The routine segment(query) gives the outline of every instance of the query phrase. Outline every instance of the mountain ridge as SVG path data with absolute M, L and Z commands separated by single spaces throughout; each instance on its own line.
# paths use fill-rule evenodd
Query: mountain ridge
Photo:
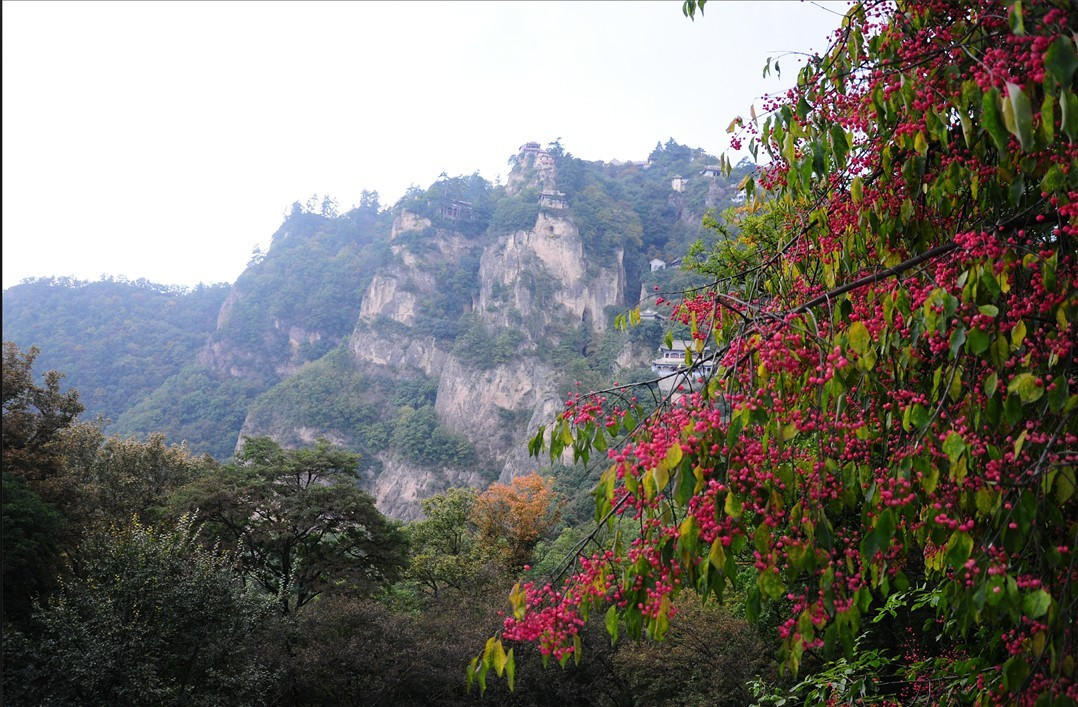
M 705 211 L 733 205 L 736 182 L 708 170 L 717 160 L 673 141 L 657 145 L 647 163 L 584 162 L 554 144 L 525 143 L 510 161 L 513 167 L 505 186 L 493 185 L 477 175 L 441 178 L 425 190 L 415 188 L 385 210 L 366 192 L 361 206 L 342 215 L 315 213 L 296 204 L 274 235 L 268 252 L 255 257 L 226 293 L 216 285 L 214 302 L 203 297 L 200 324 L 181 338 L 185 346 L 164 366 L 149 352 L 134 355 L 160 374 L 125 398 L 101 398 L 84 390 L 90 369 L 116 367 L 106 349 L 84 364 L 74 357 L 49 356 L 49 344 L 63 346 L 62 323 L 43 322 L 32 283 L 4 290 L 4 338 L 23 346 L 40 345 L 42 365 L 65 371 L 95 412 L 113 419 L 108 432 L 140 436 L 156 432 L 223 459 L 247 436 L 268 435 L 287 445 L 306 445 L 320 435 L 362 453 L 365 482 L 384 511 L 401 518 L 416 518 L 422 498 L 456 485 L 482 486 L 495 479 L 507 480 L 532 468 L 523 444 L 526 434 L 555 415 L 573 382 L 598 384 L 619 370 L 643 376 L 655 343 L 611 328 L 612 315 L 633 304 L 646 285 L 670 279 L 675 271 L 652 271 L 648 261 L 678 255 L 695 239 L 711 235 L 700 226 Z M 141 328 L 114 324 L 136 338 Z M 206 302 L 218 304 L 209 326 Z

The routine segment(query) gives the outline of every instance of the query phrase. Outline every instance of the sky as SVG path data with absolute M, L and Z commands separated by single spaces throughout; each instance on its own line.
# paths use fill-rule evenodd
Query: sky
M 680 0 L 656 2 L 19 2 L 5 0 L 2 7 L 2 279 L 5 290 L 27 277 L 66 276 L 93 281 L 104 275 L 176 285 L 234 281 L 257 246 L 265 250 L 292 202 L 329 194 L 347 211 L 365 189 L 378 190 L 383 205 L 392 205 L 412 183 L 426 188 L 443 172 L 505 179 L 508 159 L 523 142 L 560 140 L 565 150 L 587 160 L 643 160 L 659 141 L 674 140 L 718 155 L 727 149 L 726 126 L 764 94 L 788 88 L 797 73 L 797 54 L 782 59 L 782 78 L 760 76 L 765 60 L 792 52 L 822 51 L 848 5 L 842 2 L 710 2 L 694 22 L 682 16 Z

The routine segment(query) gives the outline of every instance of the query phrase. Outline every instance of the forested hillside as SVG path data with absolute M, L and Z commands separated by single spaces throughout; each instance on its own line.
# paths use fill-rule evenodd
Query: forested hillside
M 62 279 L 34 279 L 3 291 L 3 338 L 25 349 L 34 346 L 41 350 L 39 364 L 43 370 L 66 371 L 69 383 L 78 388 L 88 416 L 102 415 L 114 421 L 195 358 L 215 328 L 218 312 L 228 293 L 228 285 L 220 284 L 188 288 L 171 288 L 140 281 L 104 279 L 95 283 Z
M 676 261 L 697 238 L 708 248 L 719 235 L 701 228 L 703 213 L 732 205 L 740 173 L 719 175 L 716 158 L 671 140 L 656 145 L 647 160 L 631 163 L 588 162 L 575 157 L 560 144 L 527 143 L 511 159 L 508 183 L 496 186 L 477 175 L 441 178 L 424 190 L 415 186 L 392 207 L 382 207 L 375 192 L 363 192 L 358 207 L 339 215 L 331 198 L 294 205 L 264 253 L 258 252 L 234 284 L 177 291 L 141 283 L 40 281 L 5 291 L 5 339 L 41 349 L 41 362 L 66 373 L 66 383 L 80 390 L 89 413 L 105 413 L 111 434 L 146 436 L 156 433 L 223 461 L 233 454 L 242 436 L 268 435 L 288 445 L 304 445 L 323 435 L 360 453 L 370 486 L 383 509 L 412 518 L 422 497 L 458 485 L 482 486 L 499 477 L 506 481 L 529 467 L 521 442 L 577 385 L 598 385 L 620 369 L 642 378 L 659 338 L 656 326 L 628 335 L 610 329 L 611 318 L 638 300 L 644 287 L 687 284 L 676 269 L 652 271 L 650 260 Z

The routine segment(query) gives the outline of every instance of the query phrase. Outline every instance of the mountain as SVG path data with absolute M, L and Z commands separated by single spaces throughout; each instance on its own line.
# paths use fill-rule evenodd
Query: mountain
M 441 178 L 427 189 L 412 188 L 395 206 L 384 209 L 366 192 L 360 207 L 341 215 L 295 204 L 264 254 L 256 257 L 228 290 L 218 286 L 176 291 L 138 283 L 33 281 L 4 291 L 4 339 L 42 348 L 41 363 L 65 372 L 91 409 L 113 419 L 109 432 L 139 436 L 159 432 L 219 458 L 230 457 L 243 436 L 268 435 L 291 447 L 323 437 L 361 452 L 365 481 L 384 512 L 406 519 L 418 515 L 420 499 L 456 485 L 483 486 L 496 479 L 506 480 L 531 468 L 524 444 L 527 434 L 556 415 L 566 394 L 578 387 L 598 387 L 616 375 L 623 381 L 644 377 L 660 331 L 654 324 L 629 333 L 613 331 L 612 318 L 653 289 L 686 278 L 679 270 L 652 270 L 651 260 L 676 260 L 695 239 L 717 237 L 700 226 L 704 212 L 731 206 L 743 165 L 727 180 L 711 168 L 716 158 L 672 141 L 657 145 L 646 162 L 588 162 L 575 157 L 559 144 L 526 143 L 510 160 L 512 168 L 505 185 L 493 185 L 477 175 Z M 75 354 L 76 343 L 92 349 L 92 355 Z
M 229 292 L 228 284 L 203 285 L 193 288 L 164 287 L 147 282 L 110 279 L 88 282 L 62 278 L 38 278 L 7 289 L 2 296 L 4 341 L 15 341 L 23 350 L 36 345 L 41 351 L 36 363 L 38 371 L 55 370 L 67 373 L 66 383 L 78 388 L 87 419 L 101 415 L 113 420 L 158 388 L 197 355 L 215 329 L 217 314 Z

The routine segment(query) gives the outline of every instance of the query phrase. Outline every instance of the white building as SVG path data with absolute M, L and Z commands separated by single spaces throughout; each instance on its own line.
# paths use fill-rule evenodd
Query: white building
M 715 369 L 715 362 L 710 360 L 698 365 L 689 372 L 686 362 L 686 352 L 692 352 L 690 358 L 696 360 L 711 352 L 710 347 L 705 347 L 700 353 L 696 353 L 696 343 L 692 340 L 674 340 L 668 348 L 665 344 L 659 346 L 659 356 L 652 361 L 651 371 L 659 376 L 667 376 L 659 382 L 660 391 L 667 392 L 680 385 L 687 385 L 690 389 L 696 384 L 702 383 L 711 377 Z M 682 371 L 683 375 L 674 375 Z

